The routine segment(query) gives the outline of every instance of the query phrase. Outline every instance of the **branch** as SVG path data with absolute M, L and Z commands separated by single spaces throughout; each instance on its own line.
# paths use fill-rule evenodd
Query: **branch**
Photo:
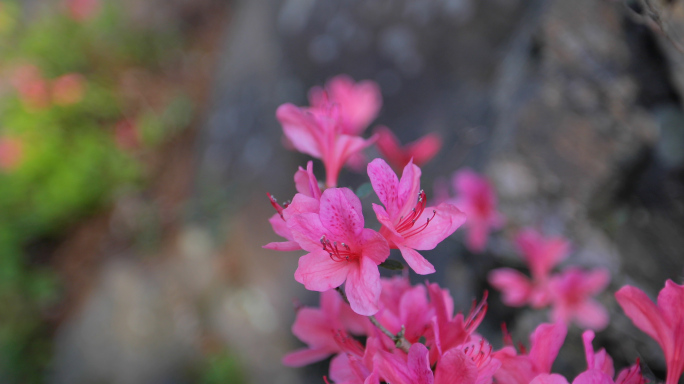
M 405 333 L 405 327 L 402 325 L 401 331 L 395 335 L 386 328 L 377 320 L 375 316 L 372 315 L 368 317 L 372 324 L 388 337 L 394 342 L 396 347 L 407 353 L 411 345 L 404 337 Z M 339 292 L 344 301 L 349 304 L 348 298 L 344 292 L 341 287 L 334 288 Z

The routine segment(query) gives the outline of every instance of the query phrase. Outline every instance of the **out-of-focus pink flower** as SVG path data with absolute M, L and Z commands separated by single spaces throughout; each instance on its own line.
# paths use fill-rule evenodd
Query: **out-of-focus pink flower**
M 123 150 L 128 151 L 136 149 L 140 147 L 142 143 L 142 139 L 136 123 L 134 121 L 127 119 L 123 119 L 115 124 L 114 131 L 115 141 L 118 147 Z
M 283 104 L 276 110 L 276 115 L 283 128 L 284 133 L 288 139 L 297 150 L 322 160 L 326 170 L 326 185 L 331 188 L 336 186 L 339 173 L 343 165 L 354 155 L 373 143 L 375 139 L 365 140 L 361 137 L 343 134 L 339 126 L 339 112 L 335 106 L 325 111 L 313 110 L 306 108 L 300 108 L 290 104 Z
M 7 137 L 0 137 L 0 169 L 5 172 L 14 170 L 20 165 L 23 155 L 23 144 L 21 140 L 17 138 Z
M 294 251 L 302 249 L 294 239 L 292 234 L 287 225 L 287 220 L 294 215 L 302 213 L 318 213 L 321 193 L 318 182 L 313 173 L 313 161 L 308 161 L 306 171 L 300 167 L 294 177 L 296 188 L 298 192 L 290 203 L 287 203 L 284 207 L 278 204 L 274 197 L 268 194 L 271 203 L 277 212 L 269 220 L 274 232 L 289 241 L 281 242 L 272 242 L 263 246 L 263 248 L 281 251 Z
M 11 78 L 11 82 L 19 94 L 20 99 L 24 107 L 29 110 L 39 110 L 44 109 L 50 106 L 50 96 L 48 84 L 37 67 L 29 64 L 20 66 L 16 68 Z
M 377 135 L 376 145 L 381 154 L 393 168 L 397 171 L 404 168 L 412 159 L 417 166 L 421 166 L 433 158 L 440 150 L 442 143 L 441 138 L 435 133 L 428 134 L 413 142 L 402 146 L 397 138 L 390 129 L 384 126 L 379 126 L 373 130 Z
M 609 316 L 606 309 L 592 297 L 603 291 L 610 281 L 610 275 L 608 271 L 601 269 L 586 272 L 577 268 L 570 268 L 553 277 L 549 283 L 549 288 L 552 301 L 552 310 L 551 315 L 553 320 L 568 323 L 573 320 L 581 327 L 597 330 L 601 330 L 608 324 Z
M 73 19 L 80 22 L 84 21 L 89 20 L 96 16 L 100 9 L 100 0 L 65 0 L 65 5 L 69 16 Z
M 603 348 L 597 353 L 593 350 L 592 341 L 595 335 L 593 331 L 587 330 L 582 334 L 587 362 L 587 370 L 579 375 L 573 382 L 573 384 L 644 384 L 646 381 L 641 372 L 638 359 L 636 364 L 621 371 L 615 381 L 612 379 L 614 372 L 613 360 Z
M 298 214 L 286 221 L 295 240 L 304 250 L 310 252 L 299 259 L 298 268 L 295 273 L 295 280 L 305 285 L 308 290 L 325 291 L 340 286 L 346 281 L 345 290 L 352 309 L 357 313 L 364 315 L 372 315 L 377 312 L 381 288 L 378 266 L 389 256 L 389 247 L 385 239 L 378 232 L 365 228 L 360 199 L 348 188 L 333 188 L 325 190 L 321 197 L 319 214 L 313 213 Z
M 312 109 L 325 113 L 332 105 L 336 105 L 339 111 L 339 126 L 342 134 L 356 136 L 360 135 L 377 116 L 382 105 L 381 90 L 375 82 L 367 80 L 356 83 L 352 78 L 346 75 L 338 75 L 328 81 L 324 89 L 317 87 L 312 88 L 309 93 L 309 99 Z
M 427 202 L 426 194 L 420 189 L 420 169 L 409 161 L 404 170 L 400 181 L 386 162 L 381 159 L 375 159 L 368 166 L 368 173 L 373 187 L 384 207 L 373 203 L 373 208 L 379 221 L 383 226 L 380 233 L 386 238 L 392 248 L 398 248 L 409 266 L 418 274 L 427 274 L 435 272 L 434 266 L 415 250 L 430 250 L 455 231 L 465 220 L 465 216 L 458 208 L 448 203 L 443 203 L 436 207 L 430 207 L 426 208 Z
M 525 229 L 517 235 L 515 241 L 532 274 L 532 280 L 515 269 L 503 268 L 494 270 L 489 273 L 489 282 L 503 294 L 502 302 L 510 306 L 522 306 L 529 303 L 533 308 L 541 308 L 549 304 L 551 299 L 548 285 L 551 270 L 568 255 L 569 243 L 564 237 L 545 237 L 533 229 Z
M 495 352 L 493 356 L 501 362 L 501 368 L 493 375 L 498 384 L 527 384 L 540 375 L 544 374 L 549 375 L 553 363 L 558 353 L 564 342 L 567 331 L 567 326 L 563 323 L 558 323 L 554 324 L 540 324 L 530 337 L 530 347 L 529 354 L 518 355 L 513 346 L 506 346 L 500 350 Z M 557 383 L 558 377 L 551 377 L 545 376 L 539 378 L 539 383 Z
M 53 80 L 52 85 L 52 98 L 54 103 L 62 106 L 66 106 L 78 103 L 82 100 L 85 92 L 85 80 L 82 75 L 75 73 L 70 73 L 61 76 Z
M 626 314 L 632 321 L 636 327 L 640 329 L 658 342 L 664 353 L 667 366 L 666 384 L 677 384 L 684 370 L 684 285 L 679 285 L 668 279 L 657 297 L 657 305 L 652 302 L 644 292 L 633 286 L 624 286 L 614 295 Z
M 332 290 L 321 293 L 320 302 L 320 308 L 302 308 L 298 310 L 296 319 L 292 329 L 293 334 L 308 346 L 287 354 L 282 361 L 285 365 L 296 367 L 307 365 L 324 359 L 331 355 L 343 351 L 336 340 L 336 334 L 346 335 L 348 330 L 363 330 L 369 320 L 353 312 L 347 304 L 343 302 L 338 292 Z
M 497 200 L 494 190 L 490 183 L 487 179 L 468 169 L 464 169 L 456 173 L 453 178 L 453 187 L 457 194 L 456 199 L 451 201 L 467 215 L 466 227 L 468 228 L 468 232 L 466 244 L 471 251 L 476 252 L 482 252 L 485 248 L 489 234 L 492 229 L 500 228 L 504 222 L 503 216 L 496 210 Z

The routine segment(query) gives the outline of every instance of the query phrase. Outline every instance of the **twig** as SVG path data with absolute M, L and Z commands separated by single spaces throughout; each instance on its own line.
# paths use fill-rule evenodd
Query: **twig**
M 372 324 L 388 337 L 394 342 L 396 347 L 407 353 L 411 345 L 404 337 L 405 333 L 405 327 L 402 325 L 400 332 L 395 335 L 382 325 L 373 315 L 372 315 L 368 317 Z M 349 304 L 348 298 L 344 292 L 341 287 L 334 288 L 339 292 L 344 301 Z

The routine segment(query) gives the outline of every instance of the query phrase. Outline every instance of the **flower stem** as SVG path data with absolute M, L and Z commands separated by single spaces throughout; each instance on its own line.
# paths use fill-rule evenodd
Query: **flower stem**
M 407 353 L 411 345 L 404 337 L 405 331 L 405 327 L 402 325 L 401 331 L 396 335 L 391 332 L 380 323 L 374 315 L 368 316 L 368 317 L 372 324 L 376 327 L 383 333 L 387 336 L 394 342 L 396 347 Z M 340 286 L 334 289 L 336 289 L 340 294 L 345 302 L 349 304 L 348 298 Z

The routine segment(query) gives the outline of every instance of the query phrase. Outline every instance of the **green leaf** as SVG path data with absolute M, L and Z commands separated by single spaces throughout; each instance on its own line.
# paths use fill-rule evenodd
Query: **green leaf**
M 401 262 L 395 260 L 387 259 L 382 263 L 378 266 L 381 267 L 385 268 L 389 270 L 403 270 L 404 266 Z
M 358 187 L 355 193 L 360 198 L 364 198 L 368 196 L 373 191 L 372 186 L 370 182 L 367 182 Z

